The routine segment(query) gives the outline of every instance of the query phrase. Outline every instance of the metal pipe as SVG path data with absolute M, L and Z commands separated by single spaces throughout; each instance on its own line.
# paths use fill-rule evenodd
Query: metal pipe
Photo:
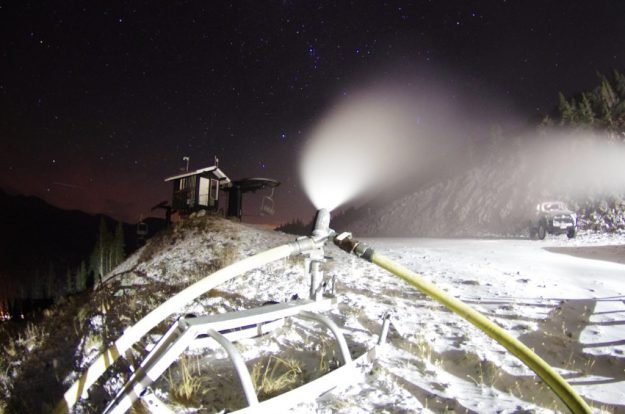
M 296 315 L 306 319 L 314 320 L 323 324 L 330 329 L 334 336 L 338 344 L 343 364 L 350 363 L 352 359 L 345 339 L 343 334 L 340 329 L 331 319 L 326 316 L 312 312 L 308 311 L 303 311 Z
M 194 329 L 188 327 L 182 318 L 179 323 L 175 323 L 152 351 L 148 355 L 131 377 L 104 410 L 103 414 L 125 414 L 141 396 L 147 387 L 148 387 L 162 375 L 165 370 L 182 354 L 187 347 L 188 342 L 193 340 L 197 333 Z
M 152 392 L 148 389 L 140 398 L 147 404 L 149 412 L 155 414 L 174 414 L 176 413 L 172 410 Z
M 310 293 L 309 295 L 310 299 L 318 301 L 322 299 L 323 294 L 321 286 L 323 279 L 323 273 L 321 270 L 321 262 L 318 260 L 312 260 L 309 267 L 310 271 L 310 280 L 311 278 L 310 287 Z
M 448 295 L 433 284 L 426 281 L 419 275 L 376 252 L 364 243 L 352 239 L 351 234 L 344 233 L 335 237 L 334 241 L 337 246 L 346 251 L 354 254 L 394 274 L 426 294 L 471 323 L 498 342 L 535 372 L 554 392 L 573 413 L 591 413 L 590 407 L 568 383 L 546 362 L 521 342 L 477 311 L 461 301 Z
M 380 345 L 384 344 L 386 342 L 389 330 L 390 324 L 390 314 L 386 313 L 383 318 L 383 323 L 382 328 L 377 344 Z
M 249 406 L 255 405 L 259 403 L 249 371 L 241 354 L 233 345 L 230 341 L 221 334 L 213 329 L 208 329 L 207 334 L 217 341 L 226 351 L 232 361 L 241 382 L 241 384 Z

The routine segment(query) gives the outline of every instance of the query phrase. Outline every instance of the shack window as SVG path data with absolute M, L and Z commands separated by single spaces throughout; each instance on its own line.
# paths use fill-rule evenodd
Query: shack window
M 210 205 L 209 204 L 209 187 L 210 183 L 209 179 L 202 177 L 200 177 L 199 199 L 199 205 L 206 206 Z

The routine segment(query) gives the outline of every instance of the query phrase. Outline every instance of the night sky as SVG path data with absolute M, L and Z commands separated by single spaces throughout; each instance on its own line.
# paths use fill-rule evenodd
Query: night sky
M 267 220 L 278 224 L 296 217 L 308 220 L 314 209 L 301 190 L 296 164 L 308 131 L 325 111 L 370 78 L 409 72 L 444 72 L 443 81 L 478 94 L 496 97 L 503 108 L 532 124 L 555 107 L 559 90 L 568 95 L 596 86 L 598 71 L 608 74 L 614 69 L 625 70 L 625 1 L 610 1 L 364 2 L 263 1 L 226 3 L 208 1 L 38 2 L 0 0 L 0 188 L 41 197 L 57 206 L 99 213 L 134 222 L 152 206 L 170 197 L 170 185 L 162 179 L 179 171 L 185 155 L 191 158 L 190 169 L 209 166 L 218 155 L 221 169 L 233 179 L 262 176 L 282 181 L 276 192 L 277 215 Z M 257 205 L 247 205 L 249 214 L 256 214 Z

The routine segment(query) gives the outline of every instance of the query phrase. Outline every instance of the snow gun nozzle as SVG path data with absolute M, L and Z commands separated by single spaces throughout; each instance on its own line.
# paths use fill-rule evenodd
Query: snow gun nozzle
M 314 228 L 312 234 L 313 239 L 317 241 L 323 240 L 324 242 L 335 234 L 334 230 L 330 229 L 330 212 L 324 208 L 317 211 L 315 219 L 315 223 Z
M 335 236 L 333 240 L 336 246 L 350 254 L 352 253 L 358 257 L 371 262 L 374 251 L 371 247 L 364 243 L 354 239 L 351 233 L 345 232 Z

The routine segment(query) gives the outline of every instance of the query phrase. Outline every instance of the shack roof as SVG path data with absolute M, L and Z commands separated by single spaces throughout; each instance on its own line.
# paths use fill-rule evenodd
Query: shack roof
M 185 173 L 169 177 L 164 180 L 166 182 L 178 179 L 196 175 L 209 175 L 211 174 L 219 180 L 221 185 L 226 185 L 231 183 L 231 181 L 225 174 L 225 173 L 216 166 L 210 166 L 204 168 L 193 171 L 185 172 Z

